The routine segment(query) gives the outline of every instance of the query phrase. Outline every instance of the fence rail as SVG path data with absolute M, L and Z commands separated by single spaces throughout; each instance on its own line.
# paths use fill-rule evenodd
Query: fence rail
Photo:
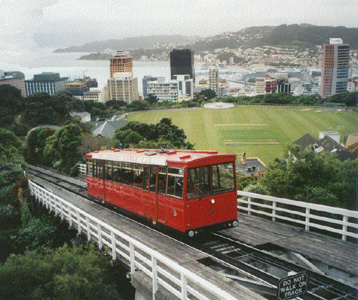
M 30 190 L 32 195 L 49 210 L 53 212 L 63 220 L 65 220 L 72 226 L 77 228 L 78 232 L 87 235 L 88 240 L 94 240 L 100 248 L 107 247 L 111 254 L 113 259 L 121 258 L 126 261 L 132 275 L 139 270 L 152 278 L 152 282 L 153 300 L 160 286 L 174 295 L 179 299 L 200 299 L 207 300 L 214 299 L 233 300 L 237 298 L 192 272 L 186 269 L 167 257 L 109 225 L 75 206 L 60 197 L 45 189 L 33 182 L 29 181 Z
M 322 205 L 269 196 L 246 192 L 237 191 L 238 199 L 238 210 L 249 214 L 250 216 L 253 213 L 271 218 L 273 221 L 280 220 L 285 221 L 304 226 L 306 231 L 310 231 L 311 228 L 315 228 L 321 230 L 341 235 L 342 240 L 346 241 L 348 236 L 357 239 L 358 239 L 358 211 L 354 211 Z

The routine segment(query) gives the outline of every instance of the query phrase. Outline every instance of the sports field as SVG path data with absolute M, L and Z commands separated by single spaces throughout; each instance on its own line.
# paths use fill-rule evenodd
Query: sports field
M 195 150 L 214 150 L 224 153 L 235 153 L 240 156 L 245 152 L 248 157 L 258 157 L 267 164 L 277 157 L 281 157 L 283 148 L 307 133 L 318 139 L 319 131 L 335 130 L 341 132 L 341 143 L 346 133 L 358 132 L 358 114 L 354 112 L 347 112 L 341 109 L 326 109 L 307 107 L 263 106 L 238 106 L 231 109 L 208 109 L 173 111 L 160 111 L 140 112 L 129 115 L 129 120 L 147 123 L 156 123 L 165 117 L 171 118 L 174 124 L 184 129 L 189 141 L 195 145 Z

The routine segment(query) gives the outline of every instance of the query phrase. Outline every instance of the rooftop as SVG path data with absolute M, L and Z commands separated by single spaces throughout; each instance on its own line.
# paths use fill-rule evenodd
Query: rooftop
M 127 149 L 123 150 L 115 149 L 110 149 L 112 150 L 97 151 L 87 154 L 85 158 L 127 162 L 131 163 L 150 164 L 162 166 L 166 166 L 169 164 L 178 166 L 183 165 L 199 163 L 205 165 L 235 161 L 237 155 L 222 155 L 215 151 L 205 151 L 183 150 L 174 150 L 146 149 Z
M 58 73 L 48 72 L 44 72 L 40 74 L 35 74 L 33 79 L 29 80 L 25 80 L 28 82 L 30 81 L 45 82 L 52 82 L 63 81 L 68 79 L 68 77 L 60 77 L 60 74 Z

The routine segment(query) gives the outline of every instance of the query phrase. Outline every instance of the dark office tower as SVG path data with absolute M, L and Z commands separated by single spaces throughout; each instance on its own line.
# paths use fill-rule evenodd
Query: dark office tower
M 190 75 L 190 79 L 194 79 L 193 80 L 195 84 L 195 79 L 194 58 L 194 54 L 191 50 L 187 49 L 172 49 L 174 50 L 170 52 L 170 59 L 171 77 L 172 81 L 174 79 L 174 75 Z

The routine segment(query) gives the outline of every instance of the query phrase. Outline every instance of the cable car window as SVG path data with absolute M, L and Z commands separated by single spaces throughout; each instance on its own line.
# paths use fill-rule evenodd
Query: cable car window
M 93 175 L 93 160 L 87 160 L 87 165 L 86 163 L 87 167 L 86 172 L 87 176 L 88 176 L 92 177 Z
M 113 169 L 112 162 L 110 161 L 106 161 L 105 164 L 105 180 L 112 181 L 113 181 Z
M 164 194 L 166 193 L 166 189 L 167 173 L 167 168 L 165 167 L 159 167 L 158 184 L 158 193 Z
M 102 179 L 103 179 L 104 176 L 103 171 L 103 161 L 97 160 L 97 178 Z
M 149 173 L 149 171 L 150 167 L 147 165 L 144 166 L 143 181 L 143 188 L 144 190 L 148 190 Z
M 116 182 L 121 182 L 121 163 L 119 162 L 113 162 L 113 181 Z
M 122 163 L 122 183 L 128 185 L 130 185 L 131 184 L 133 180 L 131 179 L 133 178 L 132 173 L 132 164 L 130 163 Z
M 156 166 L 150 166 L 150 190 L 151 192 L 155 192 L 156 188 Z
M 139 164 L 133 164 L 133 175 L 132 180 L 133 178 L 131 185 L 135 187 L 142 188 L 143 188 L 143 165 Z
M 168 167 L 168 173 L 167 186 L 168 184 L 167 191 L 167 195 L 169 195 L 182 198 L 183 194 L 184 171 L 184 169 L 180 168 L 172 168 Z
M 210 194 L 210 169 L 209 165 L 204 167 L 200 167 L 196 168 L 188 169 L 187 190 L 187 199 L 205 196 Z
M 213 194 L 223 193 L 227 192 L 232 191 L 235 189 L 235 183 L 234 168 L 233 163 L 224 163 L 226 164 L 213 165 L 212 168 L 212 178 L 213 176 L 212 184 Z
M 97 177 L 97 161 L 95 160 L 93 160 L 93 174 L 92 172 L 93 177 Z

